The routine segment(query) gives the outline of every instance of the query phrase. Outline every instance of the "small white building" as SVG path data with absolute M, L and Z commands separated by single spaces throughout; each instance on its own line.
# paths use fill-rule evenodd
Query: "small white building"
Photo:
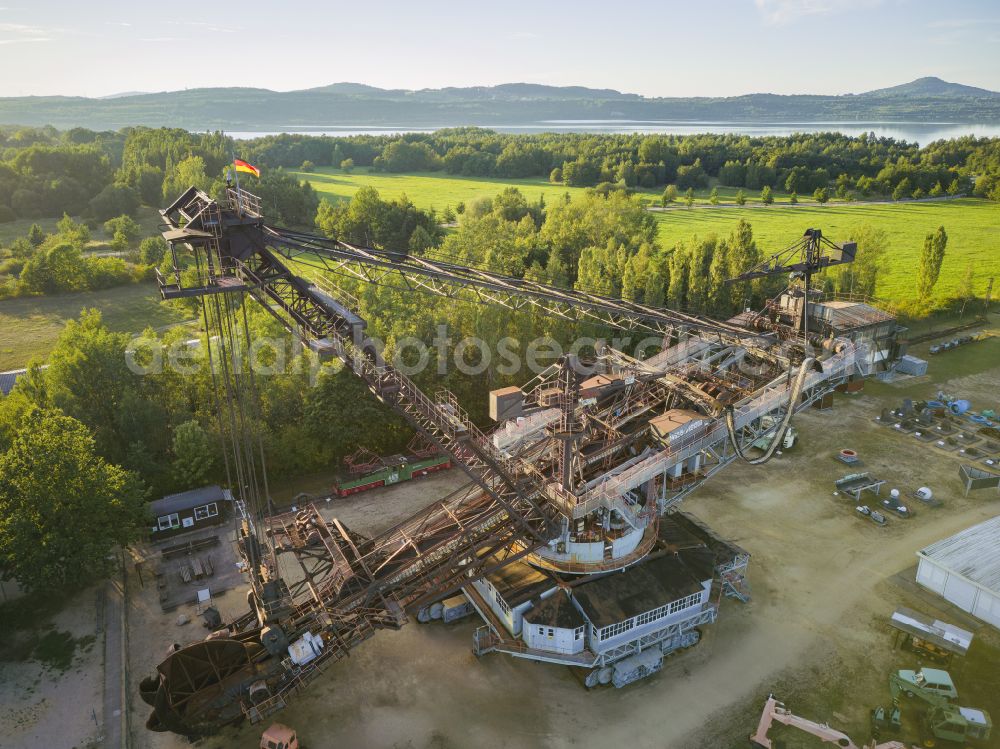
M 547 575 L 523 561 L 519 561 L 503 566 L 471 584 L 508 631 L 516 637 L 522 633 L 522 616 L 532 605 L 532 599 L 550 594 L 555 588 L 555 582 Z
M 522 617 L 523 621 L 522 639 L 529 648 L 549 651 L 561 654 L 577 654 L 583 652 L 585 644 L 585 631 L 587 623 L 569 595 L 561 590 L 556 590 L 525 612 Z
M 940 595 L 953 604 L 995 627 L 1000 628 L 1000 515 L 937 542 L 917 552 L 918 562 L 916 581 L 924 587 Z

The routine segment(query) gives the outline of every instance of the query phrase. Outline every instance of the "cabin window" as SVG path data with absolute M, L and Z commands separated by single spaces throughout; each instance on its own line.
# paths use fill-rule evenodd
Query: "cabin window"
M 701 599 L 701 593 L 696 593 L 675 601 L 670 604 L 670 613 L 674 613 L 678 611 L 684 610 L 700 603 Z
M 168 515 L 158 517 L 158 530 L 163 531 L 179 527 L 180 525 L 179 515 L 176 512 Z
M 574 632 L 574 639 L 578 641 L 582 639 L 583 635 L 584 627 L 577 627 Z
M 549 628 L 548 631 L 548 638 L 553 638 L 554 636 L 554 630 L 553 628 Z
M 213 502 L 206 505 L 194 508 L 194 516 L 196 521 L 205 520 L 209 518 L 217 516 L 218 514 L 217 504 Z
M 538 635 L 543 635 L 544 633 L 544 627 L 539 626 L 537 629 L 538 631 Z

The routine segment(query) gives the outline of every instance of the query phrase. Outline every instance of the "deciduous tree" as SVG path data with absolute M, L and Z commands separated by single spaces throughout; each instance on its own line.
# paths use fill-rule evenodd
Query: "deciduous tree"
M 145 492 L 135 475 L 105 461 L 96 453 L 94 442 L 83 424 L 55 410 L 36 409 L 28 415 L 27 422 L 0 460 L 0 565 L 28 589 L 52 590 L 80 585 L 107 572 L 113 563 L 109 558 L 116 546 L 132 541 L 148 523 L 144 502 Z
M 942 264 L 945 254 L 948 239 L 944 226 L 939 226 L 935 232 L 926 235 L 918 269 L 917 287 L 919 300 L 925 304 L 929 303 L 935 286 L 939 277 Z

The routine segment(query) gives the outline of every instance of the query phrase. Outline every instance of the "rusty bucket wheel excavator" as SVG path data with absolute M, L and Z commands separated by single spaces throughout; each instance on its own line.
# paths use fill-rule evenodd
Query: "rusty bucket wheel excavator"
M 233 188 L 219 201 L 192 187 L 162 212 L 174 270 L 157 276 L 163 298 L 200 297 L 209 341 L 208 355 L 218 384 L 220 429 L 230 439 L 227 469 L 241 515 L 237 545 L 250 581 L 247 612 L 200 641 L 174 650 L 140 686 L 141 697 L 153 708 L 147 727 L 197 738 L 242 718 L 256 722 L 284 707 L 288 699 L 379 629 L 400 627 L 418 610 L 512 564 L 526 564 L 578 581 L 664 554 L 657 521 L 694 488 L 761 436 L 761 416 L 778 413 L 778 424 L 849 378 L 871 373 L 870 341 L 835 339 L 836 331 L 806 328 L 807 309 L 773 309 L 766 319 L 720 321 L 507 276 L 492 271 L 389 250 L 358 247 L 267 223 L 255 195 Z M 246 330 L 244 301 L 253 298 L 317 353 L 341 359 L 377 398 L 401 414 L 424 440 L 448 454 L 470 482 L 372 539 L 307 506 L 294 513 L 265 517 L 266 475 L 254 429 L 253 378 L 241 377 L 235 350 Z M 355 298 L 336 282 L 344 278 L 455 300 L 494 305 L 655 335 L 663 340 L 662 352 L 642 362 L 604 347 L 579 375 L 581 361 L 566 356 L 518 391 L 518 420 L 505 420 L 488 435 L 474 425 L 451 393 L 425 394 L 413 381 L 378 356 Z M 821 254 L 817 231 L 798 250 L 811 270 L 852 259 L 854 248 L 830 245 L 837 257 Z M 651 414 L 688 413 L 686 425 L 669 435 L 658 433 Z M 590 561 L 575 553 L 584 537 L 598 539 L 606 552 Z M 295 274 L 285 260 L 321 271 L 319 283 Z M 807 358 L 801 340 L 819 344 L 820 355 Z M 195 280 L 179 258 L 185 252 L 194 256 Z M 797 269 L 777 262 L 755 274 Z

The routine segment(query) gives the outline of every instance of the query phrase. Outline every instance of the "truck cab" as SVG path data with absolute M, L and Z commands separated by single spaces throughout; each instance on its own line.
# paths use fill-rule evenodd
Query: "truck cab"
M 260 749 L 301 749 L 295 730 L 281 723 L 274 723 L 262 733 L 260 744 Z
M 933 707 L 925 713 L 921 726 L 922 742 L 925 747 L 933 747 L 942 745 L 975 746 L 985 746 L 990 737 L 992 725 L 989 715 L 986 711 L 975 708 L 964 707 L 948 704 L 941 704 Z
M 890 675 L 890 689 L 894 698 L 902 693 L 911 699 L 918 697 L 929 703 L 936 704 L 957 699 L 958 693 L 948 672 L 942 670 L 923 667 L 920 671 L 902 670 Z

